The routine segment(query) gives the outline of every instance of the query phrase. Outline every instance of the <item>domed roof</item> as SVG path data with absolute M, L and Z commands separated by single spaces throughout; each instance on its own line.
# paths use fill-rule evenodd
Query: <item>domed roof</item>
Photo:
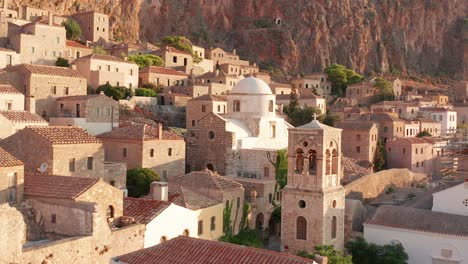
M 272 92 L 269 86 L 263 80 L 253 77 L 247 77 L 238 82 L 237 83 L 233 88 L 230 93 L 237 94 L 272 94 Z

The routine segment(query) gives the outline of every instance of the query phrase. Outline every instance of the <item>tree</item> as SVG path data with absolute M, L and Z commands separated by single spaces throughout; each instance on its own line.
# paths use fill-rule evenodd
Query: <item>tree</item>
M 346 248 L 351 254 L 353 263 L 368 264 L 378 263 L 385 264 L 407 264 L 408 256 L 404 249 L 402 245 L 398 243 L 392 244 L 387 244 L 382 246 L 367 242 L 364 238 L 358 237 L 355 241 L 351 241 L 346 244 Z
M 292 125 L 296 127 L 299 126 L 306 124 L 312 121 L 314 114 L 320 115 L 321 113 L 320 109 L 319 109 L 305 105 L 301 108 L 299 105 L 298 98 L 296 93 L 295 91 L 290 94 L 290 101 L 289 105 L 285 106 L 284 109 L 284 113 L 286 113 L 290 120 Z
M 377 142 L 376 151 L 374 157 L 374 171 L 377 172 L 385 169 L 386 167 L 386 161 L 385 148 L 381 141 L 380 140 Z
M 153 97 L 157 97 L 157 92 L 155 90 L 146 88 L 139 88 L 135 90 L 135 94 L 136 96 Z
M 245 229 L 238 231 L 240 232 L 236 235 L 224 235 L 218 239 L 221 241 L 239 245 L 243 245 L 252 247 L 261 248 L 263 247 L 263 244 L 256 231 L 257 230 L 246 229 Z
M 80 25 L 74 20 L 69 18 L 61 24 L 65 27 L 66 33 L 66 38 L 70 40 L 79 40 L 81 36 L 82 33 Z
M 352 256 L 346 255 L 341 251 L 340 250 L 336 250 L 333 246 L 329 245 L 318 245 L 314 247 L 315 251 L 314 253 L 316 254 L 310 253 L 304 250 L 298 251 L 297 254 L 299 256 L 311 259 L 315 259 L 315 254 L 327 257 L 330 264 L 353 264 L 352 260 Z M 357 263 L 361 263 L 359 262 L 354 262 Z
M 429 137 L 433 136 L 427 131 L 425 130 L 420 132 L 415 136 L 419 138 L 425 137 Z
M 148 194 L 150 190 L 150 184 L 154 181 L 159 181 L 160 177 L 157 173 L 150 169 L 146 168 L 135 168 L 127 171 L 127 184 L 129 192 L 129 196 L 134 197 L 139 197 Z
M 69 61 L 67 59 L 60 57 L 56 60 L 55 64 L 56 66 L 63 67 L 69 67 Z
M 357 83 L 363 80 L 363 76 L 350 69 L 349 69 L 342 65 L 338 64 L 333 64 L 326 68 L 325 71 L 332 84 L 332 94 L 340 97 L 344 95 L 347 86 L 353 84 Z
M 96 90 L 96 94 L 98 94 L 102 91 L 103 91 L 105 95 L 112 97 L 115 100 L 120 100 L 133 96 L 133 92 L 131 89 L 124 87 L 115 87 L 109 84 L 103 84 L 105 85 L 100 85 Z
M 94 46 L 93 48 L 93 52 L 94 54 L 98 54 L 105 55 L 106 53 L 106 52 L 103 48 L 98 46 Z
M 333 115 L 331 111 L 327 111 L 326 115 L 322 115 L 318 117 L 318 120 L 322 123 L 329 126 L 335 126 L 335 124 L 339 122 L 341 119 L 339 115 L 334 114 Z
M 391 83 L 381 77 L 376 77 L 374 81 L 374 87 L 378 88 L 379 90 L 379 94 L 378 92 L 376 100 L 377 102 L 384 101 L 393 101 L 394 99 L 394 95 Z
M 128 61 L 134 62 L 138 65 L 140 69 L 145 68 L 151 66 L 161 66 L 165 65 L 163 59 L 157 56 L 150 54 L 135 54 L 137 55 L 132 55 L 128 56 Z
M 167 36 L 162 39 L 162 43 L 167 46 L 170 46 L 175 48 L 189 53 L 192 54 L 193 62 L 196 64 L 200 63 L 203 59 L 193 52 L 192 43 L 190 40 L 183 36 Z

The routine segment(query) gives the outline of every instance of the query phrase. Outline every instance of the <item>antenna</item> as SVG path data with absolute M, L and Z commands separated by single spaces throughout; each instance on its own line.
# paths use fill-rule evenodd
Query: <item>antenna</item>
M 42 163 L 38 169 L 39 172 L 43 173 L 47 171 L 48 165 L 47 163 Z

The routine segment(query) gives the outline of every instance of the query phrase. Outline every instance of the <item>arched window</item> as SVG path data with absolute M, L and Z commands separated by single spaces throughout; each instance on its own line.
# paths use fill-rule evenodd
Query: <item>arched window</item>
M 108 219 L 110 218 L 114 218 L 114 211 L 115 211 L 113 206 L 111 204 L 108 208 L 108 209 L 106 213 L 106 215 Z
M 168 241 L 167 240 L 166 236 L 162 236 L 160 240 L 161 243 Z
M 189 237 L 189 230 L 187 229 L 186 228 L 183 232 L 183 236 Z
M 240 112 L 240 101 L 238 100 L 234 100 L 233 103 L 233 112 Z
M 304 160 L 303 150 L 301 149 L 297 149 L 296 152 L 296 167 L 295 172 L 299 174 L 302 174 L 303 170 Z
M 274 105 L 273 100 L 269 100 L 269 112 L 273 112 L 274 110 Z
M 336 238 L 337 226 L 337 220 L 336 216 L 333 216 L 331 224 L 331 239 L 335 239 Z
M 207 164 L 207 169 L 212 170 L 210 171 L 214 171 L 214 166 L 211 164 Z
M 332 174 L 338 174 L 338 154 L 336 149 L 333 149 L 332 154 Z
M 314 150 L 309 150 L 309 154 L 308 158 L 309 162 L 309 174 L 312 175 L 316 174 L 317 166 L 317 152 Z
M 296 239 L 305 240 L 307 240 L 307 222 L 305 218 L 301 216 L 300 215 L 297 219 L 296 224 Z
M 326 153 L 326 175 L 329 175 L 331 172 L 331 155 L 329 150 L 327 148 Z

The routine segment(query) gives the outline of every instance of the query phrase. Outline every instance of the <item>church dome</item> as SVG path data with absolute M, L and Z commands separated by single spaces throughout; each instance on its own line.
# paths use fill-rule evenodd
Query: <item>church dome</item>
M 230 93 L 237 94 L 266 94 L 271 95 L 272 93 L 270 87 L 263 80 L 253 77 L 247 77 L 238 82 L 237 83 L 232 89 Z

